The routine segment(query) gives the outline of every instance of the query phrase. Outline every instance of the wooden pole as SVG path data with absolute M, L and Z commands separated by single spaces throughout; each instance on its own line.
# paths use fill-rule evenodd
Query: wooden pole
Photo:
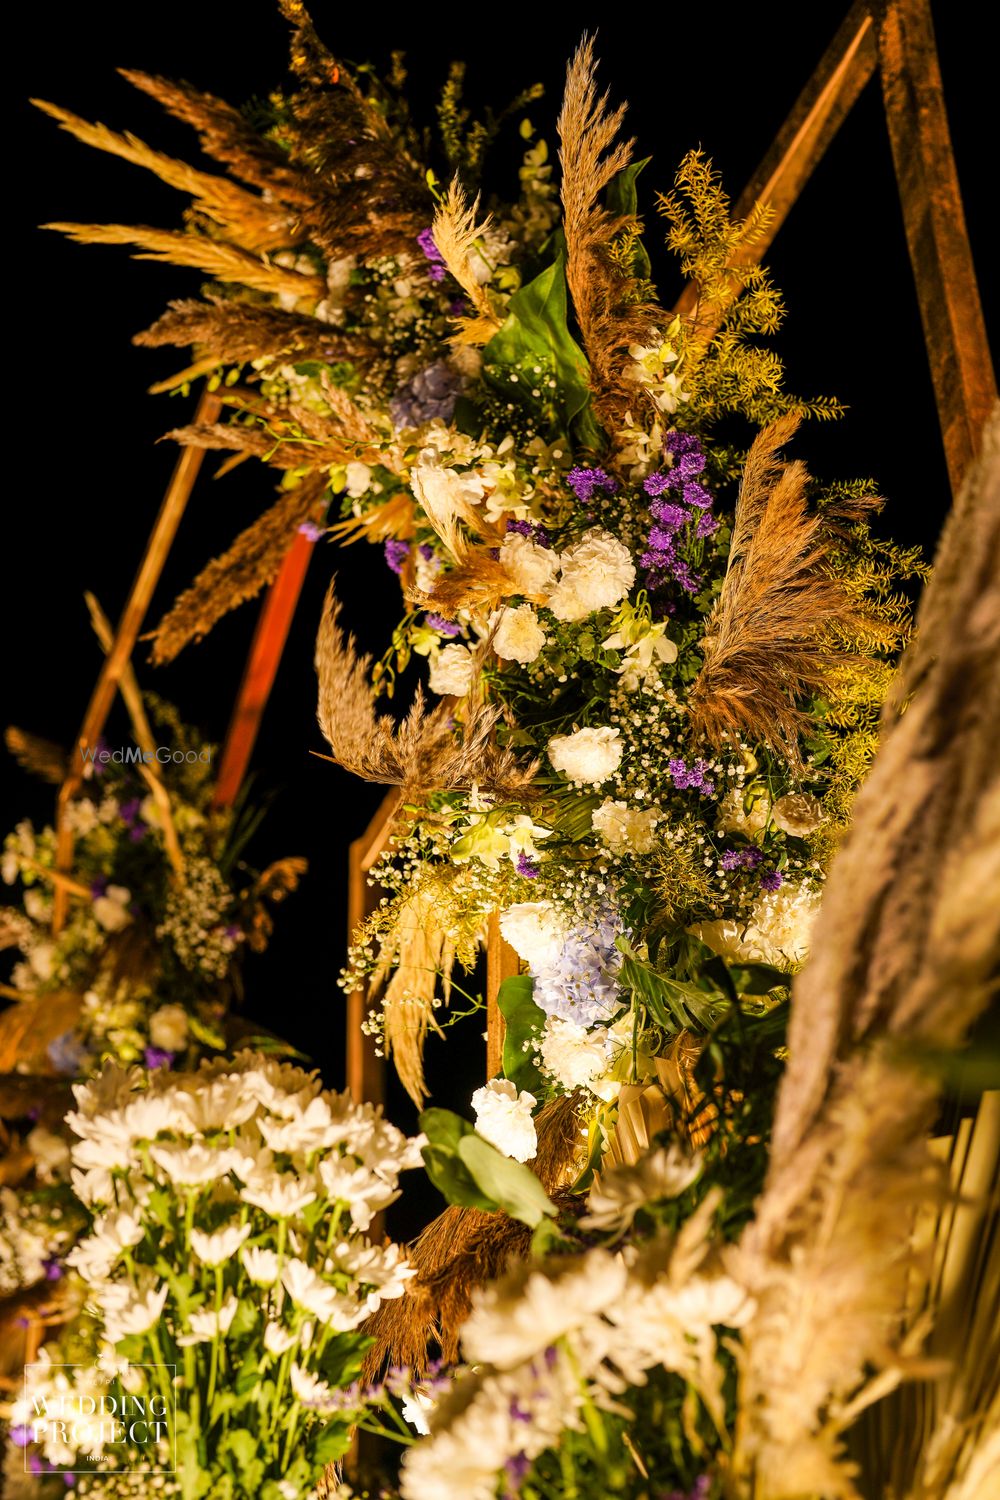
M 878 64 L 875 27 L 867 4 L 857 3 L 852 6 L 761 163 L 741 195 L 734 210 L 734 217 L 744 218 L 758 200 L 768 204 L 773 214 L 762 236 L 733 264 L 754 264 L 763 257 L 816 166 Z M 687 318 L 697 310 L 700 330 L 707 337 L 718 327 L 727 309 L 725 303 L 698 308 L 698 287 L 692 282 L 684 289 L 674 311 Z
M 949 130 L 929 0 L 889 0 L 877 28 L 883 95 L 907 238 L 952 489 L 957 497 L 963 476 L 979 449 L 983 427 L 997 394 Z
M 215 807 L 228 807 L 232 805 L 242 785 L 301 592 L 315 541 L 300 530 L 282 563 L 278 575 L 270 586 L 258 621 L 236 704 L 232 716 L 223 750 L 213 801 Z
M 497 1004 L 499 989 L 504 980 L 519 973 L 519 959 L 515 951 L 501 934 L 499 924 L 499 913 L 495 911 L 489 916 L 487 947 L 487 1078 L 496 1077 L 502 1070 L 505 1023 Z
M 400 798 L 399 790 L 392 788 L 386 795 L 364 833 L 351 844 L 349 853 L 348 936 L 351 942 L 358 926 L 374 908 L 378 899 L 377 893 L 368 883 L 369 872 L 386 845 Z M 384 1098 L 384 1060 L 376 1056 L 374 1040 L 361 1032 L 368 1010 L 367 991 L 363 988 L 347 995 L 346 1052 L 346 1085 L 355 1100 L 382 1103 Z
M 205 455 L 204 450 L 184 447 L 178 459 L 109 650 L 105 658 L 78 735 L 71 749 L 68 771 L 58 794 L 56 817 L 57 838 L 55 870 L 68 875 L 73 855 L 73 834 L 65 814 L 83 780 L 86 751 L 95 748 L 108 717 L 121 677 L 127 666 Z M 218 395 L 205 390 L 200 397 L 194 419 L 196 423 L 210 423 L 217 418 L 222 405 Z M 67 905 L 64 887 L 56 886 L 53 907 L 53 933 L 58 933 L 66 917 Z

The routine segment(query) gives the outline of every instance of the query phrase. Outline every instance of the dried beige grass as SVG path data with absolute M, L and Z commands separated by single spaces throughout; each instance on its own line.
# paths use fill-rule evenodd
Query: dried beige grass
M 59 745 L 12 725 L 7 727 L 5 734 L 6 747 L 23 768 L 53 785 L 61 785 L 66 775 L 69 758 L 65 750 Z
M 502 326 L 504 319 L 496 310 L 486 289 L 476 277 L 471 262 L 477 242 L 492 224 L 489 215 L 478 223 L 479 197 L 470 206 L 457 177 L 450 184 L 447 196 L 436 212 L 431 229 L 434 242 L 448 270 L 464 291 L 475 311 L 474 317 L 457 317 L 457 342 L 476 345 L 486 343 Z
M 434 1000 L 439 977 L 446 1004 L 449 997 L 451 973 L 455 957 L 453 942 L 439 920 L 434 885 L 424 888 L 418 887 L 400 907 L 392 927 L 382 940 L 378 962 L 370 980 L 369 997 L 373 998 L 392 972 L 382 998 L 386 1057 L 392 1057 L 401 1082 L 418 1109 L 422 1108 L 427 1092 L 423 1068 L 423 1048 L 428 1029 L 440 1030 L 434 1018 Z
M 920 1333 L 903 1315 L 927 1277 L 927 1264 L 913 1260 L 911 1236 L 917 1209 L 944 1201 L 948 1186 L 927 1145 L 941 1087 L 930 1060 L 961 1047 L 969 1027 L 994 995 L 1000 952 L 1000 768 L 996 753 L 1000 714 L 1000 420 L 998 413 L 987 428 L 983 458 L 971 473 L 942 538 L 939 563 L 919 610 L 915 640 L 904 655 L 897 698 L 886 710 L 881 748 L 855 806 L 853 827 L 832 866 L 808 964 L 794 984 L 788 1068 L 779 1093 L 768 1179 L 757 1215 L 741 1243 L 744 1274 L 758 1305 L 744 1334 L 739 1428 L 732 1472 L 736 1490 L 762 1500 L 798 1500 L 805 1493 L 854 1498 L 860 1493 L 842 1440 L 867 1406 L 881 1401 L 905 1376 L 920 1378 L 931 1395 L 939 1387 L 941 1355 L 964 1363 L 959 1442 L 948 1462 L 933 1469 L 929 1459 L 943 1448 L 941 1427 L 917 1438 L 912 1495 L 928 1500 L 962 1488 L 996 1411 L 982 1400 L 990 1342 L 932 1343 L 922 1360 Z M 964 1288 L 984 1299 L 954 1323 L 955 1329 L 997 1326 L 1000 1298 L 997 1275 Z M 940 1421 L 955 1420 L 944 1402 Z

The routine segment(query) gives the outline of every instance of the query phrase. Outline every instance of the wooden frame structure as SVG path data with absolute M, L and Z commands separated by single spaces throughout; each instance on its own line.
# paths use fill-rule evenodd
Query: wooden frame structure
M 758 199 L 769 203 L 773 211 L 766 235 L 752 248 L 755 259 L 763 256 L 865 85 L 878 73 L 951 486 L 955 495 L 975 454 L 996 390 L 951 143 L 929 0 L 856 0 L 737 203 L 737 215 L 745 215 Z M 58 800 L 57 870 L 67 878 L 72 864 L 72 833 L 63 814 L 81 785 L 84 761 L 79 749 L 96 744 L 118 689 L 125 683 L 130 657 L 203 460 L 203 450 L 185 449 L 180 456 L 82 724 Z M 222 754 L 215 804 L 231 805 L 242 783 L 308 566 L 313 543 L 299 533 L 265 599 Z M 388 793 L 364 834 L 350 845 L 348 931 L 373 908 L 369 872 L 386 844 L 398 804 L 398 792 Z M 347 1084 L 357 1098 L 382 1099 L 385 1065 L 361 1030 L 366 998 L 360 993 L 347 997 Z M 496 915 L 490 920 L 487 947 L 487 1076 L 500 1069 L 504 1027 L 495 1000 L 502 979 L 517 972 L 517 957 L 501 936 Z M 212 422 L 221 408 L 218 396 L 204 393 L 194 421 Z M 56 882 L 54 926 L 65 920 L 67 885 Z M 698 292 L 689 285 L 676 306 L 679 313 L 691 313 Z

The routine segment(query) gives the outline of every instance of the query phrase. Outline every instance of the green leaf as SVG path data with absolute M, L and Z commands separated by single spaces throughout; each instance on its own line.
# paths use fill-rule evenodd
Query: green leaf
M 350 1446 L 351 1440 L 351 1427 L 345 1423 L 333 1421 L 322 1430 L 312 1445 L 312 1457 L 317 1466 L 328 1464 L 341 1458 Z
M 471 1173 L 456 1154 L 428 1144 L 422 1149 L 422 1156 L 428 1177 L 448 1203 L 466 1207 L 473 1207 L 488 1211 L 496 1210 L 497 1204 L 479 1189 Z
M 474 1132 L 474 1127 L 466 1120 L 454 1112 L 443 1108 L 430 1108 L 421 1113 L 418 1121 L 420 1130 L 427 1135 L 430 1145 L 454 1152 L 461 1137 Z
M 619 937 L 615 943 L 624 956 L 618 975 L 619 983 L 634 994 L 646 1008 L 653 1020 L 673 1034 L 682 1029 L 710 1030 L 732 1007 L 729 1000 L 713 1001 L 706 991 L 694 984 L 674 979 L 654 968 L 634 951 L 624 937 Z
M 256 1435 L 245 1429 L 236 1428 L 229 1431 L 223 1436 L 217 1450 L 218 1454 L 223 1460 L 230 1459 L 233 1467 L 240 1478 L 242 1487 L 246 1492 L 251 1493 L 258 1489 L 264 1476 L 264 1463 L 258 1455 L 259 1441 Z
M 788 973 L 769 965 L 761 963 L 752 963 L 741 965 L 729 965 L 729 972 L 736 988 L 741 994 L 756 995 L 765 995 L 780 987 L 786 987 L 790 984 L 792 976 Z
M 553 1216 L 556 1211 L 538 1179 L 528 1167 L 505 1156 L 479 1135 L 473 1133 L 460 1139 L 458 1150 L 459 1157 L 478 1185 L 495 1203 L 510 1215 L 534 1229 L 544 1217 Z
M 608 187 L 605 204 L 612 214 L 632 219 L 638 218 L 638 202 L 636 179 L 652 158 L 648 157 L 630 164 L 612 180 Z M 651 263 L 641 239 L 637 238 L 633 254 L 631 270 L 637 278 L 650 279 L 652 272 Z
M 566 432 L 570 423 L 584 412 L 590 398 L 587 358 L 568 331 L 564 256 L 561 252 L 553 264 L 509 299 L 506 321 L 483 349 L 485 377 L 506 396 L 545 412 Z M 536 398 L 530 393 L 537 388 L 542 393 Z M 545 383 L 554 379 L 555 389 Z
M 542 1076 L 529 1055 L 534 1049 L 534 1042 L 544 1026 L 545 1014 L 532 998 L 533 982 L 530 976 L 512 976 L 501 983 L 496 1002 L 506 1024 L 503 1052 L 503 1069 L 505 1077 L 516 1084 L 518 1089 L 536 1093 L 543 1084 Z

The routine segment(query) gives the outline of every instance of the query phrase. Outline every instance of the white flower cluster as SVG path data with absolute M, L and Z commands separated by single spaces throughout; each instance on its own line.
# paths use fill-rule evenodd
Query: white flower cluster
M 525 1091 L 519 1092 L 515 1084 L 507 1079 L 493 1079 L 473 1093 L 471 1102 L 476 1116 L 476 1129 L 481 1136 L 505 1155 L 523 1163 L 533 1158 L 537 1151 L 537 1136 L 532 1114 L 537 1102 L 533 1095 Z
M 463 1353 L 476 1370 L 461 1380 L 430 1417 L 431 1437 L 409 1450 L 403 1461 L 401 1492 L 405 1500 L 494 1500 L 498 1479 L 509 1461 L 531 1462 L 558 1443 L 563 1430 L 580 1430 L 584 1405 L 617 1406 L 628 1387 L 645 1383 L 649 1369 L 659 1366 L 675 1372 L 696 1389 L 717 1420 L 721 1419 L 722 1368 L 717 1360 L 717 1327 L 742 1327 L 753 1313 L 753 1304 L 722 1258 L 692 1266 L 691 1247 L 674 1257 L 668 1242 L 656 1242 L 640 1253 L 632 1249 L 616 1256 L 600 1248 L 574 1259 L 549 1262 L 543 1270 L 525 1264 L 474 1296 L 473 1310 L 462 1334 Z M 658 1173 L 667 1192 L 683 1190 L 690 1172 Z
M 746 920 L 718 919 L 697 924 L 689 930 L 727 961 L 736 964 L 752 962 L 765 963 L 784 969 L 800 966 L 808 956 L 811 933 L 821 902 L 821 888 L 814 884 L 786 882 L 779 890 L 761 895 Z

